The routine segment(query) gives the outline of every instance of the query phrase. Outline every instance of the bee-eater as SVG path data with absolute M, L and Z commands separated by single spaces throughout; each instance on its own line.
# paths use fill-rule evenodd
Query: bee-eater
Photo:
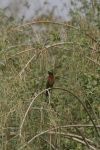
M 54 78 L 53 73 L 54 72 L 48 71 L 49 76 L 47 80 L 46 87 L 46 89 L 52 87 L 53 87 L 54 82 Z M 48 91 L 46 91 L 46 96 L 48 96 Z

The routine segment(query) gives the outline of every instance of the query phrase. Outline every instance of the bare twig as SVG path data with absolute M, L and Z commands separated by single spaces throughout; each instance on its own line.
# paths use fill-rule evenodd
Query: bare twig
M 99 138 L 99 134 L 95 124 L 87 108 L 84 104 L 75 94 L 68 90 L 63 88 L 57 87 L 51 89 L 60 89 L 68 92 L 72 95 L 78 99 L 78 100 L 82 105 L 86 111 L 90 118 L 93 124 Z
M 48 49 L 57 45 L 63 45 L 71 43 L 69 42 L 64 42 L 60 43 L 57 43 L 52 45 L 48 45 L 44 48 L 38 52 L 29 60 L 25 66 L 20 72 L 17 76 L 17 77 L 20 76 L 21 76 L 21 75 L 29 64 L 35 57 L 46 49 Z
M 94 110 L 87 97 L 83 91 L 81 91 L 80 87 L 79 89 L 83 94 L 86 98 L 87 101 L 93 112 L 95 118 L 99 126 L 99 122 L 98 119 Z M 78 89 L 78 86 L 73 82 L 69 79 L 70 83 L 71 81 Z M 66 77 L 62 77 L 63 78 L 68 79 Z M 57 75 L 58 77 L 59 72 Z M 69 63 L 68 67 L 70 65 Z M 61 79 L 61 75 L 60 77 Z M 67 67 L 66 66 L 66 68 L 67 68 Z M 64 67 L 64 69 L 65 69 L 65 68 Z M 62 70 L 63 72 L 63 69 Z
M 67 126 L 62 126 L 60 127 L 56 127 L 45 131 L 40 133 L 35 136 L 25 144 L 21 147 L 18 149 L 20 150 L 24 148 L 26 146 L 36 138 L 44 134 L 52 131 L 53 130 L 54 130 L 65 127 Z M 72 137 L 72 139 L 77 141 L 81 143 L 82 144 L 86 145 L 87 144 L 83 141 L 76 138 Z M 94 147 L 90 146 L 93 150 L 96 150 Z M 73 136 L 71 134 L 69 136 Z M 68 136 L 66 137 L 68 138 Z M 69 137 L 69 138 L 70 138 L 71 137 Z
M 86 58 L 90 60 L 100 66 L 100 64 L 98 63 L 94 60 L 86 56 Z
M 76 138 L 77 140 L 80 139 L 78 140 L 82 139 L 82 136 L 77 135 L 69 133 L 57 132 L 56 134 L 58 134 L 66 138 L 67 137 L 69 137 Z M 94 146 L 98 147 L 98 145 L 94 143 L 94 142 L 89 139 L 85 138 L 85 140 L 91 144 L 96 145 Z M 55 133 L 56 132 L 50 131 L 51 134 L 55 135 Z M 60 127 L 63 128 L 63 127 L 64 126 Z M 85 143 L 84 141 L 85 145 L 87 144 Z M 92 146 L 90 145 L 89 145 L 90 147 Z
M 45 139 L 42 140 L 46 141 L 54 150 L 58 150 L 58 149 L 54 147 L 54 145 L 50 143 L 50 142 Z
M 86 35 L 96 42 L 98 44 L 99 44 L 100 47 L 100 43 L 88 34 L 86 32 L 85 35 Z
M 63 90 L 68 92 L 76 98 L 78 99 L 78 100 L 82 105 L 86 111 L 90 118 L 93 124 L 99 138 L 99 134 L 96 126 L 87 108 L 84 104 L 75 94 L 68 90 L 63 88 L 57 87 L 53 88 L 48 88 L 48 90 L 51 89 L 58 89 Z M 46 88 L 45 90 L 41 91 L 36 97 L 32 99 L 32 101 L 29 106 L 25 114 L 24 118 L 20 127 L 20 137 L 21 135 L 21 131 L 26 117 L 31 106 L 36 98 L 41 94 L 47 90 Z
M 6 51 L 12 48 L 24 46 L 32 46 L 34 44 L 20 44 L 12 46 L 11 46 L 7 48 L 0 51 L 1 54 L 3 51 L 6 52 L 3 50 L 7 50 Z
M 28 51 L 34 50 L 36 48 L 30 48 L 32 49 L 28 49 L 15 54 L 16 55 L 13 55 L 7 58 L 8 59 L 20 54 Z
M 70 138 L 73 139 L 73 140 L 78 142 L 84 145 L 85 145 L 87 144 L 83 141 L 76 138 L 72 138 L 74 137 Z M 90 148 L 94 150 L 98 150 L 97 149 L 90 145 Z M 67 138 L 69 138 L 68 135 Z
M 21 150 L 23 148 L 32 141 L 36 138 L 42 135 L 43 134 L 47 133 L 48 132 L 59 128 L 58 126 L 57 128 L 53 128 L 40 133 L 35 136 L 30 140 L 26 143 L 28 144 L 23 145 L 19 150 Z
M 79 133 L 83 139 L 86 144 L 89 149 L 90 147 L 90 146 L 85 138 L 84 134 L 77 128 L 79 127 L 75 127 L 76 129 Z M 71 121 L 71 123 L 72 123 L 72 122 Z
M 44 48 L 38 52 L 29 60 L 25 66 L 20 72 L 17 76 L 17 77 L 20 76 L 21 76 L 21 75 L 29 64 L 35 57 L 46 49 L 48 49 L 52 47 L 54 47 L 60 45 L 73 44 L 75 43 L 72 42 L 60 42 L 62 43 L 57 43 L 52 45 L 48 45 Z M 79 45 L 79 44 L 76 43 L 76 45 Z M 83 45 L 81 45 L 81 46 L 85 46 Z M 90 46 L 89 48 L 91 48 Z M 92 49 L 93 49 L 93 48 L 92 47 Z M 96 49 L 96 51 L 97 51 L 97 50 Z
M 11 33 L 10 32 L 22 27 L 29 25 L 41 23 L 48 23 L 61 25 L 70 27 L 78 30 L 78 28 L 71 25 L 68 25 L 66 22 L 65 24 L 51 21 L 33 21 L 33 22 L 22 25 L 19 26 L 7 32 L 7 33 Z
M 20 133 L 19 134 L 21 138 L 21 132 L 23 125 L 24 122 L 30 108 L 33 103 L 38 96 L 44 92 L 47 91 L 47 89 L 44 90 L 38 94 L 37 95 L 35 98 L 33 98 L 25 114 L 24 118 L 20 127 Z M 48 90 L 51 89 L 52 88 L 48 88 Z

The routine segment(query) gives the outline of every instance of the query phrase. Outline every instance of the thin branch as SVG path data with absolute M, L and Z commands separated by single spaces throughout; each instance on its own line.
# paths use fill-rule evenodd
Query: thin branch
M 79 127 L 75 127 L 76 129 L 79 133 L 83 139 L 86 144 L 89 149 L 90 147 L 90 146 L 85 138 L 84 134 L 77 128 Z M 72 123 L 72 122 L 71 121 L 71 123 Z
M 88 124 L 90 125 L 86 124 L 79 124 L 77 125 L 70 125 L 62 126 L 65 128 L 77 127 L 81 128 L 79 127 L 95 127 L 91 124 L 92 125 Z M 16 127 L 8 127 L 6 128 L 4 128 L 0 129 L 0 130 L 4 130 L 8 128 L 10 129 L 20 129 Z M 38 110 L 36 109 L 40 110 L 42 108 L 36 108 L 38 107 L 32 109 L 36 110 L 34 109 Z M 100 128 L 100 125 L 96 125 L 97 128 Z M 0 137 L 3 136 L 5 136 L 5 134 L 1 134 Z M 14 135 L 16 135 L 15 131 L 14 133 L 13 131 Z M 11 135 L 12 135 L 11 131 L 10 134 Z M 44 108 L 43 110 L 45 110 Z M 54 112 L 53 110 L 52 112 Z
M 54 145 L 50 143 L 50 142 L 45 139 L 41 138 L 48 143 L 54 150 L 58 150 L 58 149 L 54 147 Z
M 22 25 L 19 26 L 13 29 L 12 29 L 6 33 L 10 33 L 10 32 L 22 27 L 29 25 L 40 23 L 48 23 L 61 25 L 70 27 L 78 30 L 78 28 L 71 25 L 68 25 L 66 22 L 65 24 L 51 21 L 33 21 L 33 22 Z
M 98 119 L 94 110 L 87 97 L 83 91 L 81 91 L 81 90 L 76 84 L 69 79 L 71 83 L 72 82 L 77 88 L 79 88 L 79 89 L 83 94 L 85 96 L 88 103 L 93 112 L 95 118 L 99 126 L 99 122 Z M 61 79 L 61 77 L 67 79 L 64 77 L 60 76 Z M 59 72 L 57 75 L 58 77 Z M 68 64 L 68 66 L 69 66 L 69 65 Z
M 67 137 L 76 138 L 78 140 L 79 138 L 79 140 L 83 138 L 81 136 L 69 133 L 57 132 L 56 134 L 58 134 L 66 138 L 66 137 L 69 138 Z M 99 147 L 99 145 L 98 145 L 89 139 L 85 138 L 85 140 L 89 142 L 89 143 L 95 145 L 93 146 Z M 51 134 L 55 135 L 55 133 L 56 132 L 51 131 L 50 130 Z M 90 147 L 92 146 L 90 145 L 89 145 Z M 63 128 L 62 126 L 61 128 Z M 84 141 L 84 143 L 85 143 L 85 142 Z
M 39 38 L 35 30 L 32 25 L 31 23 L 30 25 L 32 28 L 36 36 L 38 42 L 42 47 L 42 43 L 41 43 Z
M 98 44 L 99 44 L 100 47 L 100 43 L 88 34 L 86 32 L 85 35 L 86 35 L 96 42 Z
M 45 90 L 44 90 L 38 94 L 37 95 L 35 98 L 33 98 L 25 114 L 24 118 L 20 127 L 20 133 L 19 134 L 21 138 L 21 131 L 26 117 L 31 106 L 37 97 L 41 94 L 47 90 L 46 88 Z M 49 89 L 50 89 L 50 88 L 49 87 Z
M 57 87 L 53 88 L 49 88 L 42 91 L 34 98 L 33 97 L 32 101 L 29 106 L 25 114 L 24 118 L 20 127 L 20 133 L 19 134 L 21 138 L 21 131 L 26 117 L 31 106 L 36 98 L 41 94 L 46 91 L 50 89 L 58 89 L 63 90 L 68 92 L 72 95 L 78 99 L 78 100 L 83 106 L 90 118 L 93 124 L 99 138 L 99 134 L 96 126 L 87 108 L 84 104 L 75 94 L 68 90 L 63 88 Z
M 63 45 L 71 43 L 69 42 L 64 42 L 60 43 L 57 43 L 52 45 L 48 45 L 44 48 L 35 54 L 27 63 L 22 70 L 21 70 L 17 76 L 17 77 L 20 76 L 21 76 L 21 75 L 29 64 L 35 57 L 46 49 L 48 49 L 57 45 Z
M 25 144 L 21 147 L 18 149 L 20 150 L 24 148 L 26 146 L 36 138 L 40 136 L 53 130 L 54 130 L 65 127 L 66 126 L 60 126 L 62 127 L 57 127 L 44 131 L 40 133 L 35 136 Z M 76 138 L 72 138 L 72 139 L 77 141 L 85 145 L 87 144 L 81 140 L 80 140 Z M 89 147 L 94 148 L 92 146 Z M 94 150 L 96 150 L 95 148 Z
M 60 89 L 68 92 L 72 95 L 78 99 L 78 100 L 82 105 L 86 111 L 90 118 L 93 124 L 99 138 L 99 134 L 95 124 L 87 108 L 81 100 L 72 92 L 66 89 L 58 87 L 56 87 L 51 89 Z
M 19 73 L 17 76 L 17 77 L 20 76 L 21 76 L 21 75 L 29 64 L 36 56 L 45 50 L 50 48 L 53 47 L 58 46 L 56 45 L 60 45 L 73 44 L 78 45 L 80 44 L 78 44 L 76 42 L 76 44 L 72 42 L 60 42 L 62 43 L 57 43 L 52 45 L 48 45 L 44 48 L 38 52 L 29 60 L 25 66 Z M 85 46 L 86 45 L 81 45 L 80 43 L 81 46 Z M 91 48 L 90 46 L 89 48 Z M 94 49 L 93 47 L 92 49 Z M 97 51 L 97 50 L 96 49 L 96 51 Z
M 62 126 L 65 127 L 94 127 L 94 125 L 90 125 L 84 124 L 82 125 L 72 125 Z M 100 125 L 96 125 L 97 128 L 100 128 Z
M 76 141 L 84 145 L 85 145 L 87 144 L 83 141 L 76 138 L 70 138 L 73 139 L 75 141 Z M 90 148 L 94 150 L 98 150 L 97 149 L 90 145 Z M 67 138 L 69 138 L 68 135 Z
M 21 47 L 21 46 L 32 46 L 33 44 L 18 44 L 18 45 L 15 45 L 7 48 L 0 51 L 1 54 L 3 51 L 5 52 L 4 50 L 6 50 L 6 51 L 12 48 L 15 48 L 15 47 Z M 6 49 L 7 49 L 7 50 Z
M 12 55 L 6 59 L 8 60 L 8 59 L 20 54 L 28 51 L 34 50 L 36 48 L 30 48 L 32 49 L 25 50 L 15 54 L 16 55 Z
M 24 145 L 23 146 L 18 149 L 20 150 L 24 148 L 24 147 L 32 141 L 39 136 L 41 136 L 41 135 L 53 130 L 60 128 L 58 126 L 57 128 L 53 128 L 40 133 L 35 136 Z
M 92 59 L 86 56 L 86 58 L 92 61 L 98 65 L 100 66 L 100 64 L 95 61 Z
M 82 136 L 77 135 L 69 133 L 57 132 L 55 133 L 58 134 L 59 134 L 64 137 L 68 136 L 73 137 L 80 139 L 82 139 Z M 94 142 L 89 139 L 85 138 L 89 143 L 94 144 L 96 144 Z M 54 136 L 55 132 L 51 131 L 50 131 L 52 135 L 53 134 Z M 63 128 L 63 126 L 60 127 Z

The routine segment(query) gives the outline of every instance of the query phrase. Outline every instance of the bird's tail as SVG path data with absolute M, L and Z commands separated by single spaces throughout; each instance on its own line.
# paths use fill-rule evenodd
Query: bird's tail
M 48 96 L 48 91 L 46 91 L 46 96 Z

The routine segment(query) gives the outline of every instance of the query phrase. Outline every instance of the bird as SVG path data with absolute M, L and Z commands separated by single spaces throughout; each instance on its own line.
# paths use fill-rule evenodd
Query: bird
M 53 71 L 48 71 L 49 76 L 46 83 L 46 89 L 51 88 L 53 87 L 54 81 Z M 46 92 L 46 96 L 48 96 L 49 95 L 47 90 Z

